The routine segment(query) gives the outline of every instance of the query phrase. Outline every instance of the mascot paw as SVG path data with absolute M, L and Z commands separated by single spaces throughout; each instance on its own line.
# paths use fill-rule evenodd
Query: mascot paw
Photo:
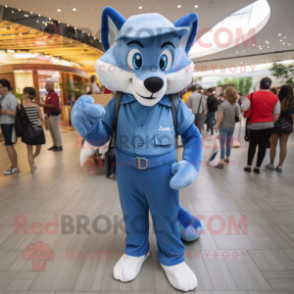
M 194 223 L 195 224 L 190 224 L 189 226 L 185 228 L 182 224 L 179 224 L 181 239 L 188 242 L 197 240 L 200 236 L 203 231 L 203 227 L 202 224 L 200 220 L 196 220 L 199 221 Z
M 198 282 L 196 276 L 193 272 L 185 262 L 184 262 L 174 266 L 165 266 L 161 264 L 166 274 L 169 281 L 173 287 L 179 290 L 184 291 L 190 291 L 196 288 L 198 284 Z
M 170 187 L 175 190 L 178 190 L 186 187 L 193 183 L 197 176 L 197 172 L 193 165 L 187 161 L 183 161 L 175 163 L 172 166 L 172 172 L 174 175 L 171 180 L 170 183 Z
M 97 120 L 102 118 L 105 113 L 105 109 L 100 105 L 96 104 L 94 104 L 94 100 L 91 96 L 84 95 L 78 99 L 74 106 L 72 110 L 71 116 L 71 120 L 74 128 L 83 136 L 84 136 L 88 133 L 92 126 Z
M 148 258 L 149 254 L 148 252 L 145 256 L 137 257 L 127 256 L 129 255 L 124 254 L 116 264 L 113 271 L 113 275 L 116 280 L 119 280 L 123 282 L 127 282 L 135 279 L 137 276 L 139 272 L 144 261 Z

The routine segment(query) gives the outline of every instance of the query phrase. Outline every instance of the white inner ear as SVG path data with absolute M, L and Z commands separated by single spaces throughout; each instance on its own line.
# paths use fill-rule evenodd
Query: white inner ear
M 188 42 L 188 40 L 191 34 L 193 24 L 189 27 L 189 31 L 188 34 L 183 37 L 180 41 L 180 45 L 184 52 L 185 52 L 186 46 Z
M 118 33 L 118 30 L 111 18 L 108 15 L 107 19 L 108 17 L 108 37 L 109 47 L 110 47 L 115 43 L 115 39 Z

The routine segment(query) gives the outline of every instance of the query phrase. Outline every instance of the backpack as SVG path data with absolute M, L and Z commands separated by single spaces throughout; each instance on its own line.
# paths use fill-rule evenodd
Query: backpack
M 105 160 L 106 178 L 108 178 L 113 174 L 115 174 L 115 167 L 116 163 L 115 152 L 115 142 L 117 126 L 118 116 L 120 107 L 120 103 L 123 96 L 123 92 L 117 92 L 115 96 L 115 105 L 114 118 L 113 131 L 109 145 L 108 150 L 105 154 Z M 169 95 L 169 99 L 171 104 L 171 108 L 175 133 L 177 139 L 177 131 L 176 133 L 177 125 L 177 115 L 179 107 L 180 92 L 175 94 L 173 94 Z
M 210 96 L 209 98 L 208 96 L 207 102 L 208 106 L 208 110 L 211 112 L 216 112 L 217 110 L 218 105 L 218 101 L 216 97 L 214 96 Z

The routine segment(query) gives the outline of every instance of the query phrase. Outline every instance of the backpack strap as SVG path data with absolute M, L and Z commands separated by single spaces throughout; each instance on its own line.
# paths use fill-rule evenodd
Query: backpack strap
M 111 138 L 110 144 L 109 145 L 109 149 L 114 146 L 115 141 L 116 137 L 117 125 L 118 117 L 120 106 L 121 101 L 123 96 L 123 93 L 121 92 L 116 92 L 115 99 L 115 106 L 114 115 L 113 128 L 113 132 Z
M 170 93 L 169 98 L 171 105 L 172 114 L 173 118 L 174 128 L 176 136 L 177 138 L 177 114 L 179 109 L 179 105 L 180 93 L 174 93 L 176 94 L 171 94 Z

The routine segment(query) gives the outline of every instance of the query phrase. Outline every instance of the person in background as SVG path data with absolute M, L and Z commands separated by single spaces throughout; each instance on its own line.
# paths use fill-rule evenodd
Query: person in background
M 76 101 L 75 98 L 75 94 L 71 94 L 70 99 L 67 103 L 67 105 L 72 106 L 73 107 Z
M 189 97 L 192 93 L 191 88 L 191 86 L 189 87 L 188 88 L 188 92 L 183 95 L 182 101 L 186 104 L 187 104 L 187 101 Z M 195 87 L 196 88 L 197 87 L 193 86 L 192 87 Z M 197 89 L 193 90 L 195 91 Z
M 92 94 L 100 94 L 101 90 L 100 92 L 100 89 L 97 84 L 97 77 L 96 75 L 92 75 L 91 78 L 91 90 Z
M 239 97 L 238 102 L 239 106 L 241 107 L 241 106 L 245 100 L 245 97 L 244 97 L 242 92 L 238 92 Z
M 32 100 L 34 100 L 36 96 L 36 92 L 34 88 L 30 87 L 26 87 L 23 91 L 24 102 L 23 106 L 28 118 L 30 122 L 33 126 L 38 128 L 42 128 L 42 123 L 44 122 L 44 118 L 40 108 L 37 104 L 32 102 Z M 22 141 L 26 144 L 27 147 L 28 161 L 31 169 L 31 173 L 34 174 L 36 169 L 35 158 L 40 155 L 42 145 L 35 145 L 36 147 L 35 153 L 33 153 L 33 145 L 28 144 L 24 141 Z M 42 144 L 45 144 L 45 140 L 44 143 Z
M 198 91 L 196 92 L 202 95 L 202 92 L 203 88 L 201 86 L 197 86 L 196 90 Z
M 208 97 L 207 100 L 207 130 L 209 133 L 209 129 L 212 137 L 214 134 L 214 126 L 216 122 L 215 121 L 215 112 L 217 111 L 218 107 L 218 102 L 217 98 L 213 95 L 213 90 L 210 88 L 206 90 L 206 92 Z
M 249 94 L 242 105 L 242 112 L 247 112 L 251 107 L 251 114 L 250 119 L 248 123 L 248 128 L 250 131 L 250 140 L 248 152 L 248 164 L 243 170 L 247 172 L 251 172 L 251 168 L 257 145 L 259 146 L 259 148 L 256 166 L 253 171 L 256 173 L 260 173 L 260 167 L 262 163 L 266 153 L 266 149 L 273 131 L 274 123 L 278 120 L 280 113 L 280 102 L 278 97 L 269 91 L 272 82 L 270 78 L 266 77 L 261 80 L 260 85 L 260 90 L 252 94 Z
M 224 102 L 225 100 L 224 95 L 222 92 L 219 97 L 218 96 L 219 104 L 220 104 Z
M 48 125 L 51 136 L 52 137 L 53 145 L 52 147 L 47 150 L 56 152 L 64 150 L 63 149 L 62 145 L 62 141 L 59 124 L 60 122 L 60 105 L 59 98 L 58 94 L 54 91 L 54 82 L 50 81 L 47 81 L 45 86 L 46 90 L 48 93 L 44 104 L 39 102 L 38 104 L 40 107 L 44 107 L 44 111 L 45 113 L 48 117 Z
M 204 118 L 206 113 L 206 101 L 205 97 L 197 92 L 196 91 L 196 86 L 191 86 L 191 88 L 192 94 L 188 97 L 187 104 L 186 102 L 187 107 L 191 109 L 193 114 L 195 114 L 195 119 L 194 123 L 200 132 L 202 134 L 204 122 Z
M 276 121 L 271 138 L 270 161 L 270 163 L 264 167 L 270 170 L 275 170 L 279 172 L 283 172 L 282 167 L 286 156 L 287 150 L 287 144 L 289 136 L 293 132 L 294 114 L 294 103 L 293 90 L 291 86 L 287 85 L 283 85 L 281 88 L 278 96 L 281 104 L 281 111 L 279 119 Z M 276 154 L 276 149 L 278 141 L 280 142 L 280 153 L 279 164 L 275 169 L 274 162 Z
M 232 138 L 234 133 L 235 123 L 236 123 L 235 118 L 240 112 L 240 107 L 237 102 L 238 100 L 238 95 L 237 90 L 230 86 L 225 89 L 224 97 L 225 95 L 225 101 L 220 105 L 219 109 L 218 118 L 215 131 L 218 132 L 219 129 L 220 138 L 221 152 L 220 157 L 221 161 L 214 167 L 223 170 L 225 163 L 229 163 L 229 159 L 231 151 L 231 146 Z M 226 159 L 225 156 L 225 144 L 226 146 Z
M 1 129 L 5 142 L 5 147 L 12 165 L 9 169 L 4 172 L 4 175 L 9 175 L 19 173 L 18 161 L 17 154 L 13 145 L 12 140 L 12 135 L 15 122 L 16 110 L 17 110 L 18 102 L 17 98 L 10 92 L 11 87 L 9 81 L 5 79 L 0 79 L 0 121 Z
M 278 96 L 279 91 L 277 87 L 271 87 L 270 89 L 270 93 L 271 92 L 277 96 Z

